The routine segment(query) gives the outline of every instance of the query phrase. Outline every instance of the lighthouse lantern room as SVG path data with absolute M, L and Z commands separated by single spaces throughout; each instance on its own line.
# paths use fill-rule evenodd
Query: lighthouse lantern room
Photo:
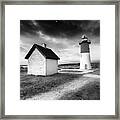
M 90 39 L 89 41 L 86 35 L 82 35 L 81 39 L 82 37 L 82 41 L 79 43 L 80 47 L 80 70 L 84 70 L 91 69 L 91 64 L 90 55 L 90 51 L 89 44 L 91 44 L 91 43 Z

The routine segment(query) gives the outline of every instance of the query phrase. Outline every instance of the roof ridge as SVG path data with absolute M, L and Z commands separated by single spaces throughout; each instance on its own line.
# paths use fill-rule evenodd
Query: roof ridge
M 48 48 L 44 48 L 43 46 L 36 44 L 34 44 L 31 49 L 30 49 L 28 53 L 25 57 L 25 59 L 28 59 L 31 55 L 35 49 L 36 47 L 40 53 L 47 59 L 54 59 L 59 60 L 60 59 L 52 50 Z

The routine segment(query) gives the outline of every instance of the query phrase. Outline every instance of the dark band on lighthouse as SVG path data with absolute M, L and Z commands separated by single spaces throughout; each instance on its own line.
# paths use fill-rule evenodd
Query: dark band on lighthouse
M 81 53 L 89 53 L 90 51 L 89 44 L 91 44 L 91 42 L 87 40 L 85 40 L 80 43 L 78 44 L 81 45 Z

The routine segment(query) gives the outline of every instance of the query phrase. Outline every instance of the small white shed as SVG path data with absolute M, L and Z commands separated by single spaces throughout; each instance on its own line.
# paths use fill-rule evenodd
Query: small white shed
M 25 57 L 26 60 L 27 58 L 28 62 L 28 74 L 39 75 L 44 75 L 44 76 L 53 74 L 58 72 L 58 60 L 60 59 L 52 50 L 47 48 L 45 43 L 44 46 L 45 47 L 35 44 L 34 44 L 31 49 L 30 49 L 28 53 Z

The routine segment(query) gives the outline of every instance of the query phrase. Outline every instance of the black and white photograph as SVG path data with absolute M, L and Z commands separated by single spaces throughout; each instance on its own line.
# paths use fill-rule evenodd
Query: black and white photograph
M 20 100 L 100 100 L 100 20 L 20 20 Z
M 68 118 L 83 119 L 99 119 L 116 118 L 118 115 L 118 91 L 119 87 L 118 80 L 118 60 L 119 42 L 118 15 L 119 5 L 115 2 L 92 2 L 76 1 L 50 2 L 46 1 L 24 2 L 20 1 L 19 4 L 16 2 L 4 2 L 3 7 L 4 13 L 2 13 L 3 19 L 2 23 L 3 29 L 2 35 L 3 35 L 1 47 L 3 51 L 2 57 L 4 58 L 1 64 L 3 68 L 2 85 L 1 84 L 3 98 L 1 102 L 3 109 L 2 113 L 4 118 L 32 119 L 54 119 L 52 118 L 61 119 Z

